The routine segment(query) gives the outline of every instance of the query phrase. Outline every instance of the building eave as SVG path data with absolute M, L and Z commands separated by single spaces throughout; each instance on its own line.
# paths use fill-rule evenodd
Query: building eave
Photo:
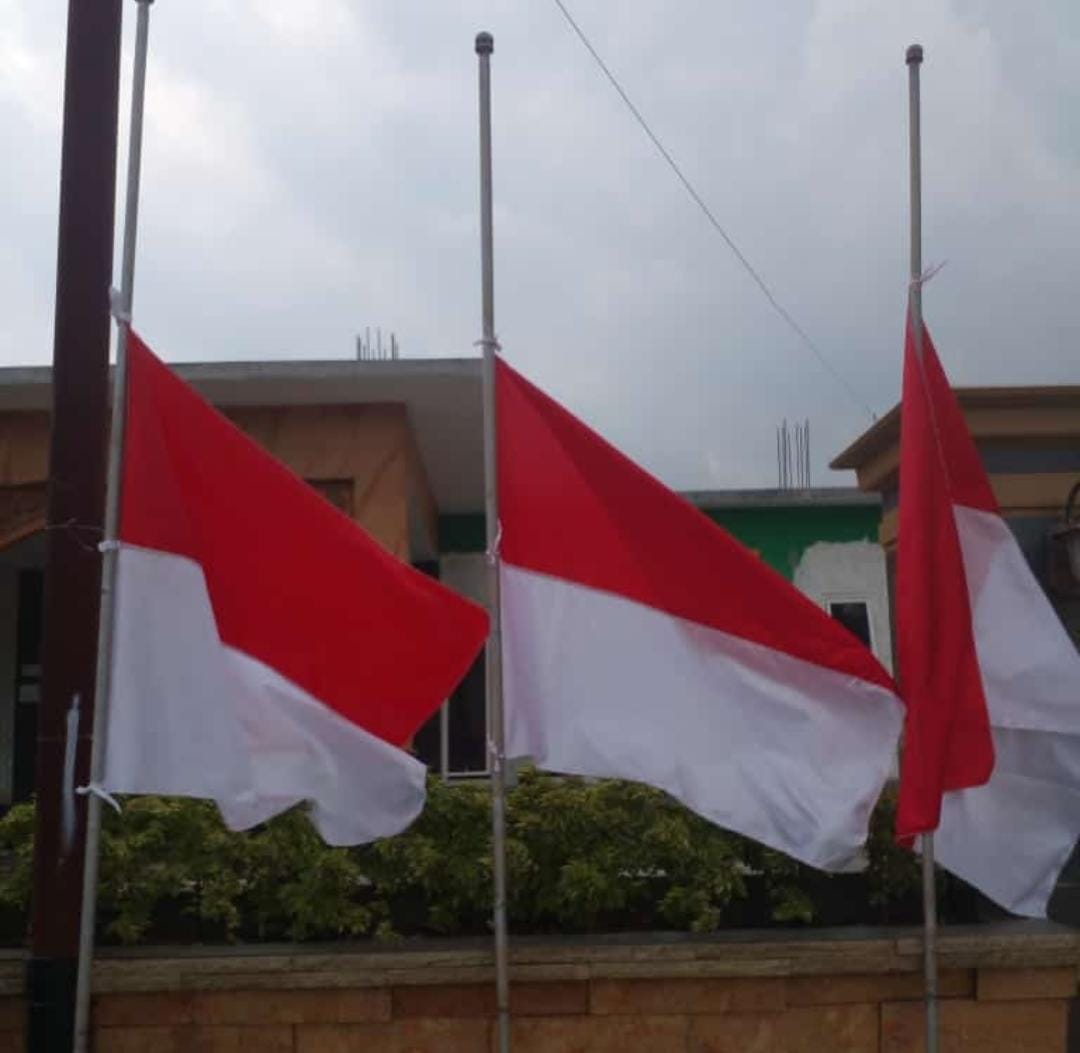
M 405 405 L 439 510 L 448 512 L 467 511 L 483 504 L 481 371 L 479 358 L 435 358 L 427 359 L 302 361 L 262 361 L 177 363 L 170 366 L 217 407 L 398 404 Z M 0 412 L 47 412 L 51 407 L 51 367 L 9 367 L 0 369 Z
M 1075 410 L 1080 422 L 1080 385 L 1058 385 L 1054 386 L 1008 386 L 962 387 L 953 389 L 965 414 L 981 411 L 1007 410 L 1016 413 Z M 898 446 L 899 440 L 901 405 L 898 403 L 831 461 L 830 468 L 837 470 L 858 470 L 891 447 Z
M 880 495 L 864 492 L 854 487 L 821 487 L 800 490 L 794 489 L 753 489 L 683 492 L 683 496 L 698 508 L 718 510 L 825 507 L 880 506 Z

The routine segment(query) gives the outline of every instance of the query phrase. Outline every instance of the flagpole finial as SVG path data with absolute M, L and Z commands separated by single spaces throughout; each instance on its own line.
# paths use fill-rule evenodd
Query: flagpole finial
M 908 65 L 915 64 L 921 64 L 923 60 L 923 49 L 921 45 L 916 43 L 909 46 L 906 51 L 906 62 Z
M 494 49 L 493 37 L 489 32 L 483 31 L 478 33 L 475 39 L 475 50 L 478 55 L 488 55 L 492 54 Z

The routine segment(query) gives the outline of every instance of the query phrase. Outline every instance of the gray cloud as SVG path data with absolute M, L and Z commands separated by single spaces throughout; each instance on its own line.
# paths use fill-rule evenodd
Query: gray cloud
M 674 486 L 768 485 L 774 474 L 773 427 L 783 416 L 811 418 L 817 481 L 828 458 L 868 423 L 868 417 L 777 318 L 679 188 L 549 0 L 461 0 L 451 6 L 329 0 L 312 7 L 286 0 L 164 0 L 154 5 L 136 314 L 147 339 L 172 359 L 348 356 L 355 332 L 368 324 L 396 330 L 407 354 L 467 354 L 479 332 L 474 32 L 494 31 L 497 324 L 508 357 L 573 409 Z M 1076 131 L 1080 14 L 1070 0 L 1027 7 L 989 0 L 785 4 L 575 0 L 575 15 L 728 229 L 859 395 L 878 413 L 897 400 L 907 264 L 906 44 L 919 39 L 927 49 L 924 77 L 926 258 L 950 263 L 926 290 L 926 314 L 955 383 L 1047 383 L 1077 380 L 1076 246 L 1080 244 L 1080 137 Z M 0 362 L 49 360 L 64 22 L 60 4 L 0 0 L 0 131 L 11 148 L 0 171 L 1 281 Z M 124 36 L 130 62 L 131 4 Z

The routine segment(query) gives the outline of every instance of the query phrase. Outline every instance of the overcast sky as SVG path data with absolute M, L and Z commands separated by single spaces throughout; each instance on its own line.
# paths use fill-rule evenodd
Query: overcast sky
M 1080 5 L 1074 0 L 1018 4 L 1011 0 L 566 0 L 571 11 L 728 231 L 856 393 L 854 399 L 782 323 L 681 188 L 550 0 L 455 0 L 450 4 L 370 0 L 159 0 L 153 5 L 135 317 L 149 343 L 170 360 L 349 357 L 365 325 L 395 331 L 406 356 L 472 355 L 480 331 L 475 31 L 493 32 L 497 330 L 508 359 L 631 455 L 677 488 L 715 488 L 775 483 L 775 425 L 783 418 L 810 418 L 816 483 L 846 483 L 824 464 L 897 398 L 908 255 L 906 45 L 917 40 L 927 49 L 923 75 L 925 261 L 949 263 L 926 289 L 925 313 L 954 384 L 1080 383 Z M 46 363 L 51 358 L 65 11 L 62 0 L 0 0 L 0 364 Z M 125 135 L 135 4 L 125 1 L 122 139 Z

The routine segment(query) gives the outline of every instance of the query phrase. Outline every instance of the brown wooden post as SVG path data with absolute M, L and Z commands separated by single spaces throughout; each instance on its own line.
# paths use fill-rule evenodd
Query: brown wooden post
M 47 513 L 47 553 L 44 605 L 43 672 L 36 766 L 37 817 L 28 975 L 28 1050 L 54 1052 L 71 1050 L 85 828 L 85 800 L 74 796 L 74 785 L 87 780 L 93 708 L 101 561 L 98 548 L 104 517 L 109 338 L 111 324 L 109 298 L 112 275 L 121 15 L 120 0 L 69 0 L 62 151 L 53 369 L 53 405 Z M 64 763 L 73 711 L 77 729 L 74 770 Z

